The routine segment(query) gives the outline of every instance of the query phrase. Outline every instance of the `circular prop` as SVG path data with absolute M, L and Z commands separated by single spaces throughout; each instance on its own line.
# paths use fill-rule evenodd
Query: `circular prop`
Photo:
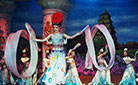
M 92 31 L 89 30 L 91 29 L 86 29 L 85 33 L 86 35 L 86 42 L 88 49 L 88 53 L 93 61 L 94 66 L 98 69 L 101 70 L 108 70 L 112 67 L 114 63 L 115 53 L 115 47 L 114 42 L 109 32 L 105 26 L 101 24 L 99 25 L 95 25 L 92 29 Z M 102 68 L 99 67 L 97 61 L 96 60 L 95 49 L 93 39 L 95 35 L 98 30 L 100 30 L 103 34 L 105 37 L 107 41 L 107 45 L 108 43 L 110 53 L 111 59 L 110 59 L 108 67 Z
M 7 39 L 5 50 L 5 56 L 4 54 L 6 64 L 8 68 L 12 73 L 18 77 L 23 78 L 27 77 L 32 76 L 32 75 L 35 71 L 37 65 L 38 57 L 38 50 L 37 43 L 32 41 L 31 38 L 31 37 L 35 37 L 35 34 L 33 30 L 30 26 L 30 25 L 26 23 L 25 25 L 26 25 L 28 32 L 28 33 L 24 30 L 20 30 L 15 33 L 11 33 Z M 16 56 L 17 49 L 19 41 L 19 39 L 21 36 L 28 40 L 30 44 L 31 58 L 30 63 L 28 68 L 24 73 L 20 74 L 19 73 L 17 69 Z M 29 32 L 29 36 L 28 34 Z

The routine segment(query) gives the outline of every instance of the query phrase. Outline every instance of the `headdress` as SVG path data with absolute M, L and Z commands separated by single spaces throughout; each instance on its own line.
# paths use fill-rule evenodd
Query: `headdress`
M 128 51 L 128 49 L 126 48 L 124 48 L 124 51 Z
M 103 47 L 102 49 L 101 47 L 100 52 L 103 53 L 104 51 Z
M 57 12 L 53 14 L 52 17 L 52 25 L 62 26 L 61 25 L 63 17 L 62 13 L 58 12 Z

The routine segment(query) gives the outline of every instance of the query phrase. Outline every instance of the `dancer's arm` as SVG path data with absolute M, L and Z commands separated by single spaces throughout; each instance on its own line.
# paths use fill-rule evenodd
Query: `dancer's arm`
M 69 52 L 68 52 L 66 57 L 64 58 L 66 59 L 68 59 L 74 56 L 71 55 L 71 52 L 74 50 L 70 49 Z
M 48 43 L 49 38 L 50 40 L 51 35 L 48 35 L 46 38 L 42 39 L 33 39 L 34 41 L 41 42 L 47 41 Z
M 73 39 L 78 36 L 82 34 L 79 32 L 77 33 L 72 36 L 70 36 L 66 34 L 64 34 L 64 37 L 68 39 Z
M 65 59 L 73 58 L 75 55 L 75 53 L 74 51 L 76 49 L 80 46 L 82 45 L 79 43 L 77 43 L 77 46 L 76 44 L 72 50 L 71 48 L 67 54 L 67 58 L 66 56 Z M 72 52 L 73 52 L 74 52 L 73 54 Z
M 88 27 L 89 29 L 89 25 L 87 25 L 83 30 L 77 33 L 72 36 L 71 36 L 64 34 L 64 38 L 65 37 L 68 39 L 73 39 L 78 36 L 82 34 Z
M 103 53 L 105 56 L 108 52 L 108 45 L 106 45 L 105 48 L 105 52 Z
M 133 58 L 132 60 L 131 58 L 131 61 L 135 61 L 137 60 Z
M 99 59 L 103 57 L 105 55 L 102 54 L 97 57 Z
M 105 48 L 105 52 L 102 54 L 98 56 L 98 60 L 99 59 L 108 53 L 108 46 L 106 44 Z
M 136 56 L 137 58 L 138 51 L 135 52 L 134 60 L 136 61 Z
M 76 49 L 80 46 L 82 45 L 79 43 L 77 43 L 74 47 L 73 49 L 70 49 L 67 55 L 69 55 Z M 73 56 L 75 56 L 74 54 Z
M 73 56 L 66 56 L 65 59 L 73 58 Z
M 104 59 L 104 63 L 106 67 L 108 67 L 107 63 Z

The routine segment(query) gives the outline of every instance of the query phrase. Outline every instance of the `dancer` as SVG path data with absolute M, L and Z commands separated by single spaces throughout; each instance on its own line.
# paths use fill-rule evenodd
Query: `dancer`
M 27 54 L 27 50 L 29 49 L 26 48 L 22 50 L 23 56 L 22 54 L 21 61 L 23 63 L 24 67 L 23 72 L 25 72 L 29 65 L 30 59 L 31 58 L 28 58 L 26 54 Z M 16 81 L 17 84 L 22 85 L 32 85 L 32 76 L 25 78 L 18 78 Z
M 52 44 L 52 48 L 53 46 L 51 54 L 49 55 L 50 61 L 50 65 L 46 72 L 45 72 L 44 76 L 42 80 L 46 85 L 50 85 L 63 84 L 65 83 L 66 67 L 65 57 L 64 48 L 64 44 L 68 43 L 67 42 L 67 39 L 72 39 L 80 35 L 81 34 L 80 32 L 72 36 L 71 36 L 61 33 L 62 27 L 62 14 L 58 12 L 57 12 L 53 14 L 52 17 L 52 22 L 53 30 L 56 31 L 52 34 L 50 34 L 44 39 L 32 39 L 35 41 L 42 42 L 47 41 L 47 43 Z M 49 41 L 50 40 L 52 41 Z
M 82 85 L 81 80 L 79 78 L 78 72 L 75 64 L 75 60 L 73 58 L 75 55 L 75 51 L 74 50 L 82 44 L 78 43 L 73 49 L 70 49 L 67 55 L 67 57 L 65 57 L 65 58 L 69 64 L 69 68 L 66 76 L 66 83 L 64 84 L 69 85 Z
M 5 61 L 3 57 L 0 57 L 0 85 L 5 85 L 9 83 L 8 76 L 8 70 L 5 64 Z
M 133 67 L 131 63 L 131 61 L 136 61 L 136 55 L 135 58 L 129 58 L 131 57 L 127 56 L 127 53 L 128 49 L 126 48 L 124 48 L 124 58 L 123 59 L 127 65 L 127 66 L 123 75 L 122 79 L 119 84 L 120 85 L 136 85 L 135 76 L 135 72 Z
M 91 82 L 90 81 L 89 85 L 114 85 L 111 83 L 110 76 L 110 70 L 104 71 L 106 70 L 98 70 L 95 75 L 95 76 Z M 104 58 L 103 60 L 103 55 L 104 57 L 107 53 L 108 51 L 108 47 L 106 44 L 105 49 L 105 53 L 102 47 L 100 50 L 99 55 L 97 58 L 98 58 L 98 62 L 101 68 L 106 67 L 108 66 L 105 60 Z

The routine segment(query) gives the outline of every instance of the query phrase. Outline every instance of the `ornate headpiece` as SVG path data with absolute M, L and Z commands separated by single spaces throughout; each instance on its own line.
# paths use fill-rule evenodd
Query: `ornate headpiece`
M 53 14 L 52 17 L 52 25 L 62 26 L 61 25 L 63 17 L 63 15 L 59 12 L 57 12 Z
M 101 47 L 100 52 L 103 53 L 104 51 L 103 47 L 102 49 Z
M 124 51 L 128 51 L 128 49 L 126 48 L 124 48 Z

